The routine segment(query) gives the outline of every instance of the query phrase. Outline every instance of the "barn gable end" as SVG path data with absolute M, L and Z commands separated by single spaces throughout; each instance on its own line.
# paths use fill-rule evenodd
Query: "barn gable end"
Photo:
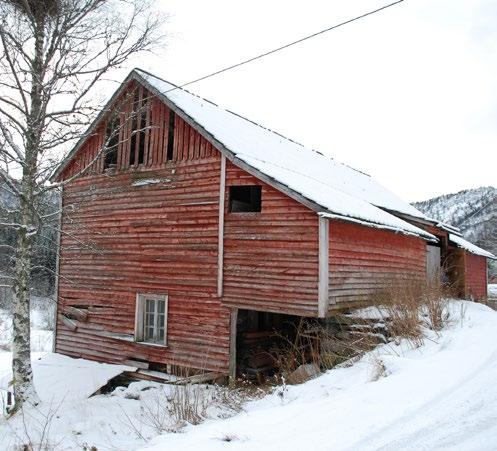
M 61 243 L 59 267 L 57 336 L 54 350 L 68 355 L 110 362 L 138 361 L 150 369 L 166 370 L 168 364 L 227 373 L 229 366 L 231 313 L 233 308 L 247 308 L 260 311 L 280 311 L 300 315 L 317 316 L 317 214 L 310 209 L 228 161 L 224 184 L 222 180 L 223 155 L 213 145 L 179 116 L 175 115 L 172 158 L 165 158 L 169 137 L 164 130 L 171 114 L 169 107 L 151 94 L 150 101 L 144 145 L 145 153 L 142 164 L 130 164 L 132 120 L 128 117 L 122 123 L 115 166 L 105 167 L 105 153 L 101 151 L 105 137 L 107 116 L 103 116 L 60 173 L 58 180 L 71 180 L 64 186 Z M 137 300 L 140 295 L 167 296 L 167 342 L 164 346 L 139 343 L 135 340 Z M 258 214 L 229 212 L 231 186 L 257 185 L 262 187 L 262 211 Z M 220 190 L 224 186 L 224 232 L 220 231 Z M 127 89 L 122 91 L 123 100 L 136 86 L 132 81 Z M 220 272 L 224 274 L 221 279 L 222 298 L 218 295 Z M 124 102 L 124 114 L 131 107 Z M 135 152 L 140 144 L 135 141 Z

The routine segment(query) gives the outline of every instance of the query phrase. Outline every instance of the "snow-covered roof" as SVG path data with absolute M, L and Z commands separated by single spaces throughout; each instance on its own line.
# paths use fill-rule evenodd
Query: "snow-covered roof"
M 440 228 L 448 232 L 450 232 L 456 235 L 461 236 L 461 232 L 459 228 L 451 225 L 451 224 L 440 222 L 439 221 L 436 225 L 436 227 Z M 436 222 L 436 220 L 434 220 L 432 221 Z
M 238 161 L 243 163 L 254 170 L 317 205 L 319 214 L 353 220 L 372 226 L 376 226 L 427 238 L 434 239 L 432 235 L 384 210 L 395 212 L 426 220 L 424 214 L 385 188 L 367 175 L 318 152 L 306 148 L 300 144 L 210 102 L 142 70 L 134 69 L 133 74 L 168 103 L 185 114 L 199 131 L 218 143 Z
M 475 245 L 461 237 L 453 234 L 449 234 L 449 240 L 458 247 L 459 247 L 471 253 L 478 255 L 484 256 L 489 258 L 496 259 L 496 257 L 491 253 Z

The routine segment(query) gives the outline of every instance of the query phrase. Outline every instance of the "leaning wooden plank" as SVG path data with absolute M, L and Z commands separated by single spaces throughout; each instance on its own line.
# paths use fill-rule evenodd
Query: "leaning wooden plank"
M 149 363 L 132 359 L 126 359 L 128 360 L 124 360 L 124 364 L 127 365 L 139 368 L 140 369 L 148 370 L 149 368 Z
M 88 319 L 88 312 L 85 311 L 71 306 L 69 306 L 65 308 L 65 312 L 68 316 L 77 320 L 80 321 L 86 322 Z
M 166 384 L 170 384 L 175 383 L 178 379 L 176 376 L 161 372 L 157 371 L 150 370 L 144 369 L 139 369 L 138 371 L 129 375 L 130 378 L 135 378 L 145 380 L 149 380 L 158 382 Z
M 173 385 L 178 385 L 195 384 L 213 381 L 226 376 L 226 374 L 217 372 L 209 372 L 207 373 L 195 375 L 172 382 Z
M 62 323 L 63 322 L 65 326 L 74 331 L 77 329 L 77 325 L 76 322 L 64 315 L 61 315 L 62 319 Z

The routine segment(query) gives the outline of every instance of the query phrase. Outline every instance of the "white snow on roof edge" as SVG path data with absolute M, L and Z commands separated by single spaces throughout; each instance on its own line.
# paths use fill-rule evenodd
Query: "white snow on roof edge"
M 358 224 L 363 225 L 368 227 L 391 231 L 397 233 L 401 233 L 405 235 L 412 236 L 420 237 L 429 241 L 438 242 L 438 238 L 431 234 L 427 232 L 408 223 L 405 223 L 411 227 L 410 229 L 395 227 L 381 224 L 369 222 L 347 216 L 343 216 L 325 212 L 318 212 L 319 216 L 330 219 L 335 219 Z
M 493 259 L 497 259 L 497 257 L 491 253 L 475 245 L 461 237 L 453 234 L 449 234 L 449 240 L 456 245 L 461 248 L 471 253 Z

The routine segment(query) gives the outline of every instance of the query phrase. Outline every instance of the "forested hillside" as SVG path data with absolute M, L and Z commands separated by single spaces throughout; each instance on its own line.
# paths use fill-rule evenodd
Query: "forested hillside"
M 34 280 L 33 293 L 45 296 L 50 295 L 53 289 L 55 276 L 56 244 L 56 228 L 58 200 L 56 192 L 50 192 L 40 200 L 42 214 L 47 217 L 42 218 L 41 232 L 34 246 L 34 253 L 33 272 Z M 13 257 L 15 242 L 15 230 L 11 227 L 0 227 L 0 286 L 0 305 L 10 298 L 10 291 L 8 287 L 13 268 Z M 12 223 L 16 222 L 17 199 L 15 195 L 5 182 L 0 181 L 0 221 Z

